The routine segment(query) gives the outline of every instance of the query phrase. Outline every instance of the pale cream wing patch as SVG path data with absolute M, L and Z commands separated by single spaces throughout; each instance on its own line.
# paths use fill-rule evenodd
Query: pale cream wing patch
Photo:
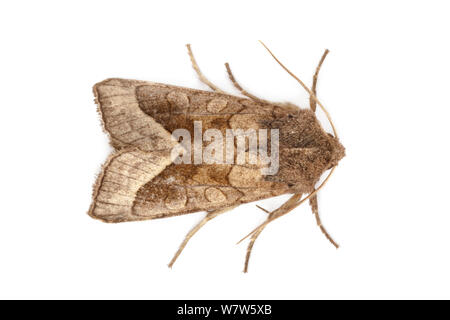
M 116 222 L 138 220 L 132 213 L 132 207 L 138 190 L 144 185 L 162 172 L 173 160 L 171 153 L 177 142 L 168 131 L 150 116 L 142 111 L 136 96 L 137 88 L 144 85 L 149 86 L 154 84 L 142 81 L 119 79 L 108 79 L 95 85 L 93 89 L 105 129 L 110 136 L 112 146 L 118 150 L 108 157 L 94 187 L 93 201 L 88 214 L 93 217 L 108 222 Z
M 142 150 L 148 151 L 155 150 L 161 150 L 173 147 L 176 143 L 169 132 L 149 115 L 143 112 L 139 105 L 136 95 L 137 88 L 144 85 L 149 86 L 154 84 L 142 81 L 119 79 L 107 79 L 95 85 L 93 89 L 95 97 L 103 122 L 104 128 L 110 136 L 112 146 L 118 149 L 131 146 L 137 147 Z
M 142 151 L 138 149 L 126 149 L 115 152 L 111 155 L 105 163 L 94 187 L 93 197 L 93 201 L 89 210 L 89 215 L 106 222 L 119 222 L 137 220 L 139 219 L 132 213 L 133 204 L 137 191 L 144 185 L 162 172 L 172 161 L 170 154 L 171 150 L 157 151 Z

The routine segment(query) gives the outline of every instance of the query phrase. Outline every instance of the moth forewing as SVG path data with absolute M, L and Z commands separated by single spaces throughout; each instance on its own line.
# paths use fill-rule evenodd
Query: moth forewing
M 108 79 L 94 85 L 94 93 L 104 127 L 115 150 L 105 163 L 94 187 L 93 201 L 88 214 L 105 222 L 122 222 L 160 218 L 200 211 L 208 212 L 207 216 L 188 235 L 172 261 L 170 267 L 189 239 L 206 221 L 238 205 L 287 193 L 310 193 L 323 172 L 328 169 L 332 161 L 338 161 L 344 153 L 336 155 L 337 150 L 342 147 L 339 142 L 324 131 L 318 122 L 313 111 L 299 108 L 291 104 L 270 103 L 262 99 L 244 98 L 216 91 L 211 92 L 149 82 L 121 79 Z M 188 46 L 194 68 L 203 80 L 207 80 L 201 73 Z

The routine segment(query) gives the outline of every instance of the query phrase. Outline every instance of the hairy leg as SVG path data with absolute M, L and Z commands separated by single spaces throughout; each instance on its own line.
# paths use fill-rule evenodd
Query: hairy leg
M 262 104 L 274 104 L 264 99 L 261 99 L 257 97 L 243 89 L 240 85 L 236 80 L 232 72 L 228 63 L 225 63 L 225 64 L 229 78 L 230 80 L 237 90 L 239 90 L 241 94 L 246 96 L 253 100 Z
M 209 221 L 221 214 L 233 209 L 233 208 L 238 207 L 236 206 L 238 205 L 219 209 L 207 213 L 205 217 L 192 229 L 190 230 L 181 244 L 179 248 L 172 259 L 168 265 L 170 269 L 171 268 L 189 241 L 196 232 Z
M 300 204 L 302 203 L 298 201 L 302 198 L 302 194 L 295 194 L 281 206 L 277 209 L 269 213 L 267 218 L 265 222 L 260 225 L 245 237 L 238 242 L 239 243 L 251 235 L 249 242 L 246 255 L 243 272 L 246 273 L 248 272 L 248 267 L 249 261 L 254 244 L 256 240 L 261 233 L 268 224 L 277 218 L 288 213 Z M 266 212 L 268 211 L 258 206 L 257 207 Z
M 221 89 L 216 86 L 205 77 L 200 70 L 200 69 L 196 61 L 192 52 L 190 44 L 187 44 L 188 53 L 191 60 L 192 66 L 193 68 L 196 72 L 201 82 L 202 82 L 208 86 L 213 90 L 220 93 L 225 93 Z

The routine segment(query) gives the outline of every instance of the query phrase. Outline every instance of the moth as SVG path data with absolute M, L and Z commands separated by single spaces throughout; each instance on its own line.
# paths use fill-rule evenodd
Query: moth
M 207 215 L 188 233 L 170 263 L 171 267 L 193 235 L 211 219 L 242 204 L 285 194 L 292 194 L 291 198 L 276 210 L 267 213 L 267 220 L 257 227 L 245 238 L 250 237 L 245 261 L 244 272 L 248 271 L 248 263 L 255 240 L 269 223 L 291 211 L 308 199 L 318 225 L 330 242 L 338 247 L 322 225 L 318 212 L 317 193 L 328 180 L 338 163 L 345 156 L 345 150 L 340 142 L 330 116 L 315 95 L 319 70 L 329 50 L 324 53 L 316 69 L 311 90 L 281 63 L 265 45 L 261 42 L 273 57 L 310 95 L 310 109 L 302 109 L 291 103 L 277 103 L 258 98 L 242 88 L 235 78 L 228 63 L 225 64 L 229 79 L 243 96 L 232 95 L 224 92 L 208 80 L 200 70 L 189 45 L 187 46 L 192 65 L 200 80 L 213 91 L 197 90 L 158 83 L 121 79 L 108 79 L 96 84 L 93 89 L 104 129 L 109 136 L 114 152 L 108 157 L 94 185 L 93 198 L 88 214 L 93 218 L 112 223 L 162 218 L 202 211 Z M 278 167 L 275 173 L 265 175 L 261 169 L 267 168 L 268 163 L 258 159 L 256 163 L 210 162 L 180 162 L 181 156 L 188 154 L 188 160 L 194 156 L 188 152 L 190 140 L 181 142 L 173 133 L 182 128 L 193 138 L 198 122 L 204 130 L 212 130 L 217 134 L 224 134 L 230 130 L 276 131 L 278 136 L 269 136 L 270 143 L 276 137 L 278 144 L 268 146 L 265 151 L 278 154 Z M 317 105 L 324 111 L 333 129 L 333 134 L 324 131 L 315 114 Z M 213 142 L 205 140 L 197 142 L 197 147 L 206 148 Z M 255 150 L 245 146 L 244 155 L 248 157 L 255 155 Z M 328 175 L 321 185 L 316 185 L 323 174 L 330 169 Z M 236 151 L 234 141 L 230 149 L 223 148 L 225 152 Z

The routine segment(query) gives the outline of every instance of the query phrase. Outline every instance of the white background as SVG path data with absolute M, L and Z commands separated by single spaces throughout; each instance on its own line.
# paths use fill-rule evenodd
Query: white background
M 448 121 L 450 113 L 449 96 L 450 55 L 448 1 L 183 1 L 78 1 L 71 4 L 60 1 L 12 1 L 0 4 L 0 59 L 1 137 L 0 298 L 144 298 L 159 299 L 274 298 L 450 298 L 450 242 Z M 342 247 L 336 251 L 319 231 L 307 205 L 269 225 L 255 245 L 248 274 L 242 274 L 246 243 L 236 246 L 235 242 L 265 219 L 265 214 L 249 203 L 212 221 L 194 237 L 171 271 L 167 264 L 188 230 L 203 217 L 203 213 L 151 221 L 110 225 L 91 219 L 86 213 L 90 205 L 92 185 L 101 165 L 111 151 L 100 124 L 91 89 L 93 84 L 109 77 L 139 79 L 204 89 L 191 68 L 184 44 L 191 43 L 203 72 L 220 87 L 235 93 L 227 78 L 223 63 L 228 61 L 239 81 L 253 94 L 276 101 L 289 101 L 307 108 L 308 96 L 298 84 L 277 65 L 257 41 L 261 38 L 292 71 L 309 84 L 316 65 L 325 47 L 331 50 L 319 78 L 318 97 L 330 111 L 348 153 L 319 197 L 322 221 Z M 262 202 L 267 209 L 275 209 L 286 197 Z

